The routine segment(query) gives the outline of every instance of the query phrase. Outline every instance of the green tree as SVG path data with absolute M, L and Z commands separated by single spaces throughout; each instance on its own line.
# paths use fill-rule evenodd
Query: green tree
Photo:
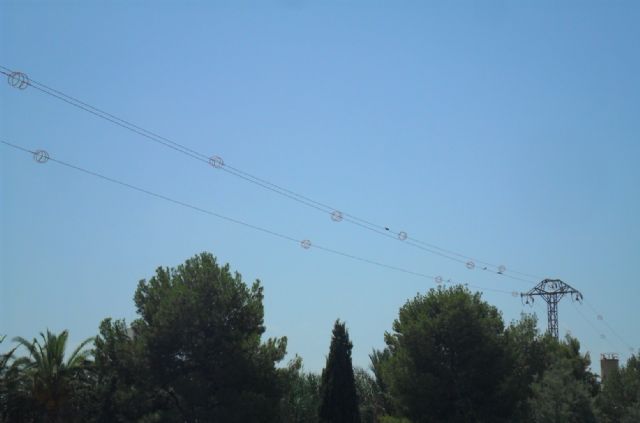
M 392 416 L 396 414 L 394 404 L 394 400 L 390 392 L 388 384 L 384 382 L 383 373 L 383 367 L 390 357 L 390 353 L 389 349 L 379 350 L 374 349 L 369 356 L 371 362 L 370 369 L 372 371 L 376 385 L 375 389 L 377 396 L 376 403 L 378 410 L 378 415 L 381 416 L 387 416 L 387 420 Z M 382 417 L 378 420 L 383 421 Z
M 558 360 L 545 371 L 543 377 L 532 384 L 533 395 L 530 401 L 533 421 L 537 423 L 555 423 L 559 422 L 574 423 L 588 423 L 596 421 L 592 405 L 593 401 L 588 383 L 575 377 L 573 365 L 567 358 Z
M 345 324 L 337 320 L 334 326 L 330 349 L 325 368 L 322 373 L 321 384 L 321 402 L 319 410 L 320 421 L 330 423 L 355 423 L 360 421 L 358 401 L 351 355 L 352 346 Z
M 15 360 L 15 352 L 19 346 L 17 346 L 0 356 L 0 422 L 11 422 L 13 423 L 33 421 L 37 416 L 35 412 L 36 405 L 31 395 L 31 387 L 29 381 L 25 378 L 20 365 Z M 3 335 L 0 339 L 0 344 L 7 338 Z
M 17 337 L 13 340 L 27 350 L 30 355 L 16 359 L 14 365 L 19 371 L 23 386 L 28 383 L 31 397 L 49 422 L 67 421 L 76 421 L 79 413 L 78 404 L 73 402 L 74 398 L 80 396 L 84 388 L 82 384 L 86 381 L 87 366 L 91 352 L 83 348 L 94 339 L 90 338 L 80 343 L 65 362 L 65 352 L 69 335 L 66 330 L 57 335 L 47 330 L 46 334 L 40 333 L 41 341 L 35 338 L 31 342 L 21 337 Z
M 96 400 L 94 404 L 93 421 L 108 423 L 140 421 L 157 421 L 163 418 L 170 420 L 171 409 L 168 395 L 153 385 L 148 364 L 142 349 L 143 347 L 124 320 L 113 321 L 105 318 L 100 325 L 99 334 L 95 339 L 94 358 L 94 370 L 96 378 L 95 392 Z
M 263 343 L 261 338 L 264 332 L 263 288 L 257 280 L 250 288 L 243 282 L 240 273 L 231 274 L 229 265 L 219 266 L 211 253 L 201 253 L 174 269 L 158 268 L 153 278 L 140 281 L 134 297 L 137 310 L 141 317 L 133 325 L 135 336 L 140 345 L 149 369 L 150 382 L 161 394 L 169 399 L 174 414 L 164 421 L 180 421 L 269 422 L 277 419 L 282 386 L 275 364 L 283 358 L 286 352 L 286 338 L 270 339 Z
M 368 372 L 364 369 L 359 367 L 355 367 L 354 372 L 357 396 L 359 403 L 359 411 L 361 423 L 378 423 L 380 419 L 385 413 L 384 402 L 384 398 L 376 379 Z
M 532 395 L 531 386 L 536 377 L 540 377 L 548 365 L 546 343 L 544 337 L 540 335 L 537 326 L 537 318 L 533 315 L 523 314 L 520 320 L 511 323 L 505 331 L 505 339 L 510 371 L 505 384 L 507 388 L 505 392 L 513 406 L 512 421 L 517 422 L 531 422 L 531 413 L 529 400 Z
M 7 379 L 9 371 L 9 364 L 17 347 L 16 347 L 6 353 L 0 355 L 0 418 L 3 418 L 0 421 L 4 421 L 7 407 L 8 405 L 8 398 L 9 392 L 8 381 Z M 0 336 L 0 345 L 5 340 L 6 336 Z
M 534 382 L 540 381 L 546 371 L 557 362 L 564 360 L 571 370 L 571 377 L 576 381 L 584 384 L 590 396 L 595 396 L 599 390 L 596 376 L 589 371 L 590 361 L 589 354 L 580 354 L 580 344 L 577 339 L 567 336 L 562 342 L 547 334 L 541 334 L 537 327 L 537 318 L 533 315 L 523 314 L 520 320 L 511 323 L 505 331 L 505 337 L 509 372 L 505 385 L 506 403 L 513 404 L 512 422 L 532 422 L 534 416 L 531 408 Z
M 596 400 L 596 404 L 599 418 L 602 423 L 628 423 L 640 421 L 640 360 L 638 356 L 632 355 L 624 366 L 610 375 L 603 384 L 602 391 Z
M 506 400 L 504 385 L 508 371 L 503 335 L 503 321 L 497 309 L 483 301 L 479 293 L 472 294 L 464 287 L 457 286 L 446 289 L 432 289 L 425 295 L 419 294 L 400 309 L 399 317 L 393 323 L 393 333 L 385 333 L 386 360 L 377 366 L 382 368 L 382 378 L 396 402 L 397 413 L 416 423 L 425 422 L 496 422 L 508 420 L 512 407 Z
M 285 394 L 281 400 L 280 423 L 314 423 L 318 422 L 318 409 L 320 402 L 319 390 L 320 388 L 320 378 L 317 374 L 304 372 L 301 358 L 296 356 L 283 371 L 282 375 L 285 381 Z
M 14 378 L 11 365 L 10 364 L 13 358 L 14 353 L 17 347 L 15 347 L 6 353 L 0 354 L 0 422 L 7 422 L 11 420 L 17 421 L 18 419 L 12 411 L 12 409 L 15 405 L 15 401 L 14 397 L 16 392 L 16 388 L 12 380 Z M 0 345 L 6 338 L 6 336 L 0 336 Z
M 594 397 L 598 394 L 600 387 L 595 374 L 590 371 L 591 360 L 588 352 L 583 355 L 580 351 L 581 346 L 578 339 L 571 336 L 567 335 L 563 341 L 559 341 L 547 334 L 543 339 L 545 344 L 545 348 L 547 368 L 554 364 L 559 360 L 566 360 L 571 372 L 572 377 L 576 380 L 584 383 L 587 390 L 590 396 Z

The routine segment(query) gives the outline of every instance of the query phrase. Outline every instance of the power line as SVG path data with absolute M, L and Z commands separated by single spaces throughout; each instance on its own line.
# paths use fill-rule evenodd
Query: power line
M 602 334 L 594 324 L 584 315 L 576 304 L 576 303 L 572 301 L 572 305 L 580 317 L 585 321 L 596 336 L 602 339 Z M 533 307 L 541 307 L 540 311 L 543 313 L 547 311 L 542 305 L 536 302 L 532 302 Z M 616 348 L 613 343 L 609 339 L 605 337 L 604 340 L 609 346 L 615 350 Z M 567 330 L 571 330 L 562 325 L 560 325 Z
M 586 303 L 597 315 L 598 319 L 602 321 L 617 338 L 632 351 L 632 347 L 627 343 L 624 340 L 603 318 L 591 304 L 585 300 L 581 293 L 565 283 L 559 280 L 545 279 L 528 292 L 521 295 L 522 299 L 526 299 L 526 304 L 535 305 L 534 296 L 538 296 L 543 298 L 547 304 L 548 330 L 557 340 L 559 337 L 558 304 L 561 299 L 568 294 L 572 298 L 572 303 L 579 314 L 602 339 L 606 339 L 606 336 L 596 328 L 590 320 L 575 306 L 574 302 Z M 613 346 L 609 340 L 606 341 Z
M 193 210 L 239 225 L 282 239 L 299 244 L 304 248 L 308 249 L 312 247 L 329 253 L 365 263 L 435 281 L 435 282 L 442 281 L 441 277 L 436 277 L 401 267 L 384 263 L 320 245 L 316 245 L 305 239 L 301 240 L 297 238 L 284 234 L 234 218 L 223 215 L 201 207 L 172 198 L 102 174 L 52 157 L 45 150 L 31 150 L 0 139 L 1 143 L 20 151 L 32 154 L 35 160 L 40 163 L 45 163 L 49 161 L 123 187 Z M 482 290 L 509 294 L 513 295 L 513 292 L 496 289 L 481 287 L 476 285 L 466 284 L 465 285 Z
M 25 74 L 0 66 L 0 72 L 8 77 L 9 84 L 16 88 L 23 89 L 29 86 L 73 106 L 103 119 L 152 141 L 199 161 L 220 169 L 232 175 L 321 212 L 328 214 L 337 221 L 344 220 L 355 225 L 389 238 L 402 241 L 406 244 L 424 251 L 465 265 L 470 269 L 474 269 L 478 263 L 477 269 L 501 275 L 528 284 L 534 280 L 539 281 L 542 277 L 511 269 L 507 269 L 503 266 L 476 259 L 453 250 L 444 248 L 409 236 L 406 232 L 393 230 L 388 227 L 364 219 L 354 215 L 342 212 L 335 208 L 251 174 L 240 169 L 224 163 L 222 159 L 216 156 L 210 157 L 188 147 L 107 112 L 60 91 L 34 80 L 30 80 Z M 603 322 L 614 335 L 624 343 L 628 345 L 613 329 L 604 319 Z M 339 220 L 334 218 L 337 213 Z M 342 255 L 349 256 L 339 252 L 335 252 Z
M 601 321 L 614 336 L 626 347 L 631 351 L 634 348 L 622 338 L 613 328 L 599 311 L 589 302 L 585 301 L 587 305 L 592 311 L 596 316 L 597 320 Z
M 613 349 L 617 349 L 615 345 L 611 342 L 611 340 L 604 335 L 593 323 L 590 319 L 587 318 L 578 307 L 574 304 L 573 304 L 575 309 L 580 317 L 584 320 L 593 331 L 596 335 L 598 335 L 601 339 L 605 340 L 608 345 Z
M 393 230 L 388 226 L 378 224 L 348 213 L 342 212 L 338 209 L 256 176 L 225 163 L 219 156 L 211 157 L 114 115 L 37 81 L 28 78 L 24 73 L 14 71 L 0 65 L 1 72 L 8 77 L 9 84 L 20 89 L 30 86 L 59 100 L 103 119 L 198 161 L 209 164 L 232 175 L 321 212 L 328 214 L 336 221 L 344 220 L 350 223 L 389 238 L 402 241 L 406 244 L 429 253 L 463 264 L 470 270 L 476 269 L 476 263 L 481 264 L 477 268 L 481 270 L 504 276 L 527 284 L 531 282 L 530 278 L 541 279 L 533 275 L 509 269 L 502 265 L 497 265 L 468 256 L 409 236 L 406 232 Z M 339 219 L 334 218 L 339 215 Z

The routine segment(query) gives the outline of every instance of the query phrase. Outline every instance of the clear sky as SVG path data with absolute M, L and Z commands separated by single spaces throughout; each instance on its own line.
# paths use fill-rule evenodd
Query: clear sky
M 640 179 L 640 3 L 631 1 L 467 2 L 373 2 L 272 0 L 257 2 L 60 2 L 0 1 L 0 64 L 205 154 L 221 156 L 226 163 L 341 210 L 463 254 L 542 277 L 560 278 L 580 290 L 591 306 L 560 303 L 560 332 L 571 331 L 596 360 L 601 352 L 617 352 L 626 359 L 630 347 L 639 347 Z M 152 276 L 157 266 L 175 266 L 199 252 L 209 251 L 241 273 L 248 283 L 259 277 L 264 285 L 267 335 L 289 337 L 288 353 L 302 355 L 307 369 L 317 371 L 323 367 L 335 318 L 346 320 L 354 345 L 354 364 L 366 367 L 371 349 L 383 347 L 383 337 L 405 300 L 434 286 L 432 281 L 301 246 L 120 187 L 50 162 L 38 165 L 29 155 L 0 144 L 0 333 L 30 337 L 45 329 L 69 329 L 73 343 L 95 334 L 103 317 L 135 319 L 133 295 L 138 280 Z M 3 82 L 0 86 L 0 138 L 168 196 L 299 239 L 418 272 L 503 291 L 482 294 L 510 321 L 524 311 L 537 311 L 544 330 L 547 316 L 542 304 L 526 308 L 508 292 L 529 290 L 533 285 L 462 265 L 328 216 L 168 149 L 33 89 L 18 90 Z

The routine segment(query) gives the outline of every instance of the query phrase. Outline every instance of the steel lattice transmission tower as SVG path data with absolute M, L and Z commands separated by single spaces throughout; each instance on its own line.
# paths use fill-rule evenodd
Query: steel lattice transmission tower
M 544 279 L 528 292 L 520 294 L 524 303 L 532 306 L 536 296 L 542 297 L 547 302 L 548 322 L 548 332 L 557 339 L 559 338 L 558 319 L 558 302 L 566 295 L 570 295 L 573 301 L 581 302 L 583 297 L 579 291 L 569 285 L 558 279 Z

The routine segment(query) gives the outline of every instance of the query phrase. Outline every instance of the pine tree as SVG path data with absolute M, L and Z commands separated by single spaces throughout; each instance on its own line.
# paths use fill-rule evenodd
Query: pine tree
M 354 374 L 352 364 L 351 351 L 353 346 L 349 339 L 345 325 L 339 319 L 335 322 L 330 350 L 325 369 L 323 370 L 320 390 L 321 400 L 319 412 L 320 421 L 327 423 L 359 423 L 360 421 Z

